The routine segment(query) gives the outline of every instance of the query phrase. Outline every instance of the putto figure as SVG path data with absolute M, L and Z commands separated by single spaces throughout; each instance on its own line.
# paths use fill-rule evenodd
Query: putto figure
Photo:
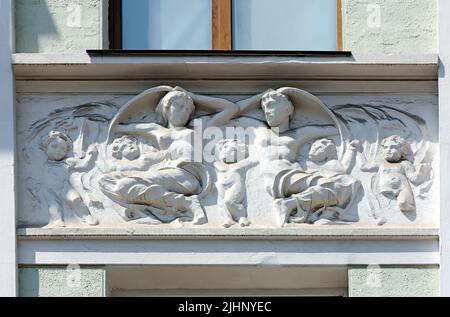
M 225 139 L 217 143 L 216 147 L 218 151 L 219 160 L 214 163 L 217 174 L 217 188 L 219 196 L 218 203 L 222 212 L 223 220 L 223 227 L 227 228 L 233 225 L 234 223 L 238 223 L 242 228 L 250 225 L 244 203 L 246 193 L 245 182 L 245 176 L 247 169 L 257 164 L 249 159 L 248 147 L 244 144 L 235 139 Z
M 280 173 L 278 182 L 280 194 L 287 198 L 277 199 L 276 201 L 279 205 L 280 210 L 289 217 L 286 221 L 296 223 L 305 223 L 326 224 L 339 219 L 344 216 L 348 206 L 354 199 L 361 185 L 359 181 L 349 175 L 354 162 L 356 151 L 360 145 L 359 141 L 355 140 L 349 143 L 348 149 L 342 159 L 338 161 L 335 143 L 328 139 L 320 139 L 315 141 L 312 145 L 308 155 L 309 159 L 307 170 L 303 171 L 299 169 Z M 288 192 L 284 191 L 289 188 Z
M 92 216 L 88 208 L 79 193 L 76 189 L 78 180 L 74 172 L 84 172 L 95 160 L 98 154 L 96 146 L 90 146 L 87 151 L 86 155 L 82 157 L 67 157 L 72 148 L 72 141 L 66 134 L 56 131 L 51 131 L 44 141 L 41 146 L 48 159 L 46 166 L 45 179 L 46 186 L 44 193 L 48 206 L 50 218 L 49 227 L 64 227 L 65 225 L 62 210 L 65 202 L 80 220 L 89 225 L 98 225 L 98 220 Z M 61 185 L 61 181 L 66 182 Z
M 398 135 L 393 135 L 384 139 L 381 143 L 383 150 L 383 159 L 380 163 L 374 162 L 371 164 L 366 161 L 365 157 L 362 157 L 364 163 L 362 167 L 362 171 L 378 171 L 377 175 L 373 182 L 374 188 L 374 192 L 378 195 L 382 195 L 388 198 L 396 199 L 399 209 L 403 212 L 411 212 L 416 210 L 416 205 L 413 191 L 410 183 L 418 185 L 427 177 L 431 170 L 431 165 L 427 163 L 419 164 L 417 170 L 410 160 L 412 153 L 409 143 L 402 137 Z

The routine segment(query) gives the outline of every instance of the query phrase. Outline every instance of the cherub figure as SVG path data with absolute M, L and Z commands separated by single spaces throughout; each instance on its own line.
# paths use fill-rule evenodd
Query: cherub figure
M 378 171 L 372 183 L 372 187 L 376 195 L 382 195 L 386 197 L 396 199 L 399 209 L 403 212 L 412 212 L 416 210 L 416 205 L 413 191 L 410 184 L 419 185 L 427 176 L 431 170 L 431 165 L 427 163 L 419 164 L 417 169 L 409 160 L 412 153 L 409 143 L 403 138 L 397 135 L 393 135 L 384 139 L 381 143 L 383 150 L 383 160 L 378 164 L 369 164 L 362 155 L 363 164 L 361 169 L 364 171 Z
M 166 151 L 160 151 L 152 146 L 146 145 L 143 151 L 140 148 L 137 137 L 125 135 L 114 139 L 110 147 L 111 156 L 115 159 L 113 166 L 110 167 L 108 171 L 124 171 L 129 170 L 144 171 L 150 169 L 150 167 L 163 161 L 167 155 Z
M 355 139 L 348 143 L 347 150 L 340 161 L 337 158 L 337 152 L 335 143 L 327 138 L 323 138 L 317 140 L 312 144 L 308 155 L 309 161 L 307 162 L 309 170 L 327 170 L 339 173 L 349 174 L 354 163 L 356 153 L 361 147 L 360 141 Z
M 98 220 L 92 216 L 88 208 L 80 195 L 75 188 L 78 181 L 71 173 L 85 171 L 97 156 L 98 152 L 96 147 L 91 145 L 83 157 L 66 157 L 71 150 L 73 144 L 70 138 L 66 134 L 56 131 L 51 131 L 41 146 L 48 159 L 45 172 L 45 177 L 46 189 L 44 193 L 48 205 L 50 218 L 49 227 L 65 227 L 62 210 L 64 202 L 72 209 L 77 217 L 83 222 L 89 225 L 98 225 Z M 62 180 L 65 183 L 61 184 Z
M 347 149 L 341 160 L 338 160 L 335 143 L 326 138 L 315 140 L 311 147 L 308 156 L 307 168 L 304 172 L 299 170 L 287 174 L 282 182 L 289 182 L 291 187 L 295 187 L 295 191 L 286 193 L 287 198 L 277 201 L 282 209 L 289 209 L 287 222 L 302 223 L 306 222 L 318 224 L 327 224 L 336 220 L 345 213 L 346 209 L 352 202 L 360 187 L 360 182 L 351 176 L 349 174 L 354 164 L 356 153 L 360 146 L 359 140 L 354 140 L 349 143 Z
M 245 191 L 245 173 L 248 168 L 257 164 L 249 159 L 248 147 L 244 144 L 235 139 L 224 139 L 217 143 L 216 148 L 218 152 L 218 156 L 219 160 L 214 163 L 217 174 L 217 187 L 219 196 L 218 203 L 220 207 L 224 221 L 222 225 L 227 228 L 237 222 L 242 228 L 250 225 L 244 205 Z

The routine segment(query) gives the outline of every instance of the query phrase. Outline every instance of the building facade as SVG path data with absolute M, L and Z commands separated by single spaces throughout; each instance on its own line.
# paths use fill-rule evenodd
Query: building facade
M 0 295 L 9 296 L 284 295 L 355 296 L 449 296 L 450 257 L 447 245 L 450 234 L 450 218 L 446 209 L 450 177 L 449 97 L 450 85 L 445 69 L 450 62 L 450 4 L 443 0 L 414 0 L 396 1 L 366 0 L 281 1 L 201 0 L 178 2 L 179 10 L 174 9 L 175 0 L 146 1 L 70 0 L 1 0 L 0 5 L 0 151 L 0 193 L 3 215 L 0 225 Z M 173 33 L 171 21 L 184 21 L 182 33 Z

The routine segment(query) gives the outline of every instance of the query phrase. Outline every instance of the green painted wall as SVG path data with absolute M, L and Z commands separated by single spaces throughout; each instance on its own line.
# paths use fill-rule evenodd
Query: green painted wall
M 23 267 L 19 269 L 19 297 L 101 297 L 105 296 L 105 271 L 104 267 L 80 266 L 40 266 L 36 267 Z
M 70 53 L 83 52 L 87 49 L 94 49 L 101 48 L 102 37 L 101 36 L 101 0 L 15 0 L 15 16 L 16 52 L 24 53 L 47 52 L 66 52 Z
M 352 297 L 422 297 L 439 296 L 439 266 L 419 266 L 405 265 L 385 266 L 351 266 L 348 270 L 349 296 Z
M 437 0 L 343 0 L 343 25 L 344 49 L 355 53 L 370 54 L 403 55 L 426 54 L 438 54 L 438 38 L 437 33 L 438 17 Z

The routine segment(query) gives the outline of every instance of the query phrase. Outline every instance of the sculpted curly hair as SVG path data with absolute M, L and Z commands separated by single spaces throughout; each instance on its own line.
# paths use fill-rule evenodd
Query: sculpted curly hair
M 261 101 L 261 106 L 264 111 L 267 104 L 267 103 L 272 101 L 281 100 L 285 101 L 290 107 L 289 117 L 291 120 L 294 113 L 294 107 L 291 101 L 288 96 L 285 95 L 274 90 L 272 90 L 263 95 Z
M 73 143 L 69 136 L 67 134 L 57 131 L 53 130 L 48 133 L 48 134 L 45 138 L 40 147 L 45 152 L 47 152 L 48 146 L 50 143 L 56 139 L 61 139 L 66 143 L 67 147 L 67 153 L 68 151 L 69 153 L 72 148 Z
M 399 148 L 402 153 L 402 159 L 407 160 L 408 160 L 408 158 L 412 153 L 412 151 L 409 143 L 402 137 L 398 135 L 392 135 L 382 140 L 381 144 L 383 148 L 386 148 L 388 144 L 393 142 L 399 144 L 400 146 Z
M 192 117 L 195 110 L 195 106 L 193 100 L 187 93 L 180 91 L 171 91 L 164 96 L 160 101 L 155 111 L 159 116 L 160 121 L 161 125 L 166 126 L 168 125 L 169 115 L 169 110 L 170 106 L 174 101 L 178 99 L 182 99 L 189 108 Z
M 336 156 L 336 145 L 331 140 L 326 138 L 322 138 L 315 141 L 314 141 L 313 145 L 318 143 L 325 146 L 324 149 L 324 150 L 327 154 L 327 158 L 332 158 Z
M 249 155 L 249 150 L 247 145 L 243 143 L 236 139 L 223 139 L 216 144 L 216 147 L 219 155 L 223 150 L 225 146 L 229 144 L 230 145 L 237 149 L 237 155 L 236 159 L 238 160 L 247 158 Z
M 119 160 L 121 160 L 123 156 L 122 152 L 126 144 L 126 142 L 132 142 L 136 144 L 137 144 L 137 140 L 135 137 L 129 136 L 124 136 L 117 138 L 112 142 L 111 147 L 111 153 L 113 157 Z

